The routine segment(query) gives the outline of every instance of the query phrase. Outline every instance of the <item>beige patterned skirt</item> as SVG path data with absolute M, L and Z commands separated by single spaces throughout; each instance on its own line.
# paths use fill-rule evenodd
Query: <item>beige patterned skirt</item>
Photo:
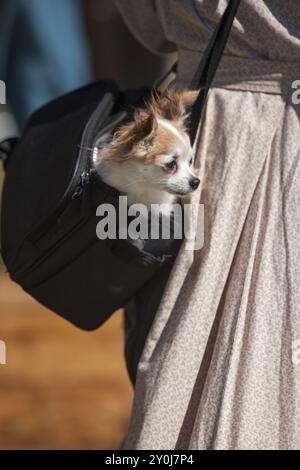
M 199 130 L 196 157 L 196 164 L 202 183 L 200 190 L 193 197 L 205 205 L 205 240 L 203 249 L 193 252 L 186 250 L 184 243 L 177 259 L 145 346 L 139 365 L 132 417 L 124 444 L 124 449 L 293 449 L 300 448 L 300 105 L 294 104 L 292 82 L 300 78 L 300 64 L 250 60 L 224 57 L 209 97 Z M 178 83 L 185 85 L 199 56 L 185 50 L 180 60 Z

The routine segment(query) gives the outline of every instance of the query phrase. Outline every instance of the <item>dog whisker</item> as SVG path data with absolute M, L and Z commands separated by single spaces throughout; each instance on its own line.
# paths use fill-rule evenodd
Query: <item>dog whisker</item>
M 83 150 L 88 150 L 86 151 L 94 152 L 95 148 L 87 147 L 88 146 L 83 146 L 79 144 L 78 143 L 78 147 Z

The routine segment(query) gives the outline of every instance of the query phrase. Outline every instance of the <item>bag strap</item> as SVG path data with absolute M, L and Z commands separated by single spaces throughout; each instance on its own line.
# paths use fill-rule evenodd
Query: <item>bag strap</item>
M 192 145 L 194 144 L 196 138 L 198 127 L 203 109 L 207 98 L 208 93 L 214 78 L 218 66 L 224 50 L 231 30 L 232 24 L 238 9 L 241 0 L 230 0 L 223 15 L 220 22 L 216 28 L 210 41 L 205 51 L 202 59 L 195 73 L 190 86 L 191 89 L 199 89 L 200 91 L 198 96 L 192 107 L 192 110 L 190 116 L 190 125 L 189 132 Z

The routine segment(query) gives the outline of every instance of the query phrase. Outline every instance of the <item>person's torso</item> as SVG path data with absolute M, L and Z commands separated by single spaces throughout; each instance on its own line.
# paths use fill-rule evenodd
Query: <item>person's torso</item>
M 226 55 L 257 59 L 285 61 L 292 62 L 300 62 L 300 5 L 299 0 L 242 0 L 233 27 L 226 51 Z M 164 29 L 168 39 L 176 44 L 181 49 L 193 50 L 202 52 L 205 47 L 214 28 L 218 22 L 228 3 L 228 0 L 164 0 L 156 3 L 164 25 Z

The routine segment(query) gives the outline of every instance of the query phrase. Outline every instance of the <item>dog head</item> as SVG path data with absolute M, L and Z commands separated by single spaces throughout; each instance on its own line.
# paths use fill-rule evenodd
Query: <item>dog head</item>
M 137 110 L 132 121 L 121 126 L 115 133 L 110 143 L 101 150 L 101 157 L 104 161 L 109 160 L 115 164 L 130 167 L 138 181 L 150 188 L 168 192 L 178 196 L 183 196 L 197 189 L 199 181 L 193 170 L 193 154 L 188 134 L 185 125 L 189 107 L 197 97 L 198 92 L 170 90 L 161 97 L 152 96 L 146 107 Z

